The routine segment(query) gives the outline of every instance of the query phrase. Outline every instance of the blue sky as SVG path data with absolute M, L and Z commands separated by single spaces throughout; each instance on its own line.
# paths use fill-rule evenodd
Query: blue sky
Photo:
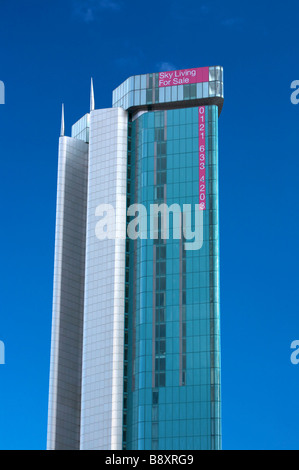
M 254 1 L 184 0 L 140 2 L 136 0 L 26 0 L 0 0 L 0 79 L 6 84 L 6 104 L 0 106 L 1 207 L 2 223 L 1 237 L 2 257 L 1 267 L 0 336 L 6 347 L 6 365 L 0 365 L 0 449 L 45 449 L 46 438 L 56 194 L 57 156 L 61 103 L 65 102 L 66 132 L 70 132 L 71 124 L 88 111 L 90 76 L 94 78 L 96 107 L 111 107 L 112 90 L 128 76 L 171 68 L 178 69 L 222 64 L 225 74 L 225 102 L 220 121 L 221 290 L 222 346 L 223 448 L 228 449 L 299 449 L 298 406 L 299 368 L 290 363 L 290 343 L 299 337 L 299 320 L 297 300 L 299 259 L 297 241 L 299 234 L 298 206 L 299 168 L 298 157 L 299 107 L 290 104 L 291 82 L 299 78 L 298 41 L 299 2 L 276 3 L 268 0 Z

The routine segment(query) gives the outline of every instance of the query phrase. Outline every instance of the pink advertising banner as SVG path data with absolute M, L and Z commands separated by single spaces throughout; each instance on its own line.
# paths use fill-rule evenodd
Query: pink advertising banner
M 199 109 L 199 210 L 206 210 L 206 147 L 205 143 L 206 131 L 205 106 L 201 106 Z
M 209 67 L 201 67 L 203 68 L 198 68 L 179 70 L 176 71 L 162 72 L 159 73 L 159 87 L 166 87 L 171 86 L 191 84 L 207 82 L 209 81 Z

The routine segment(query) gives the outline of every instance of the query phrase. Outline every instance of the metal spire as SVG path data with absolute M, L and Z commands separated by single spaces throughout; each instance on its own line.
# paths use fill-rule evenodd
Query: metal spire
M 60 135 L 61 137 L 65 136 L 65 128 L 64 111 L 64 104 L 62 104 L 62 108 L 61 123 L 61 130 Z
M 95 109 L 95 104 L 94 93 L 93 80 L 91 77 L 91 83 L 90 100 L 90 111 L 96 110 Z

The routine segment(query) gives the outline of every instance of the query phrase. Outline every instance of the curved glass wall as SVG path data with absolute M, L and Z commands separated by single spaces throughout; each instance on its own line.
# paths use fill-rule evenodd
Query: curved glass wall
M 148 217 L 147 239 L 128 240 L 127 302 L 127 342 L 125 423 L 124 448 L 157 450 L 221 449 L 220 368 L 218 195 L 218 108 L 214 105 L 205 107 L 206 129 L 205 133 L 206 155 L 206 210 L 202 211 L 203 217 L 203 246 L 197 250 L 186 250 L 183 238 L 177 239 L 173 237 L 176 219 L 170 215 L 170 236 L 168 240 L 150 238 L 150 222 Z M 128 202 L 144 204 L 149 215 L 152 204 L 178 204 L 183 212 L 183 205 L 190 204 L 194 230 L 195 206 L 199 201 L 199 107 L 148 112 L 143 114 L 130 124 L 131 144 L 129 151 L 129 165 Z
M 171 86 L 159 87 L 159 73 L 155 73 L 135 76 L 129 78 L 113 91 L 113 107 L 121 107 L 125 109 L 142 106 L 149 106 L 157 104 L 186 101 L 198 99 L 219 98 L 223 98 L 224 94 L 223 85 L 223 68 L 219 66 L 214 67 L 208 67 L 209 71 L 206 82 Z

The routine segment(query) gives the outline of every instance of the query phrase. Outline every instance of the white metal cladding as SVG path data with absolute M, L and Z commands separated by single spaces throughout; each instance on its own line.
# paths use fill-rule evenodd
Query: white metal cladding
M 54 273 L 52 327 L 49 397 L 47 449 L 51 450 L 79 448 L 80 426 L 81 374 L 83 323 L 84 289 L 86 216 L 87 190 L 88 144 L 69 137 L 61 137 L 59 141 L 59 151 L 57 193 L 55 254 Z
M 87 217 L 86 258 L 84 320 L 82 379 L 81 433 L 81 450 L 113 450 L 122 449 L 123 387 L 124 324 L 125 282 L 125 244 L 126 204 L 119 210 L 121 202 L 126 199 L 127 179 L 127 112 L 120 108 L 92 111 L 90 118 L 90 134 Z M 100 218 L 96 216 L 96 208 L 102 204 L 109 204 L 114 207 L 118 206 L 116 213 L 116 227 L 123 229 L 123 238 L 99 240 L 95 233 L 96 225 Z
M 85 142 L 89 142 L 89 132 L 90 118 L 90 114 L 88 113 L 76 122 L 72 127 L 71 131 L 71 135 L 72 137 L 77 139 L 82 140 Z

